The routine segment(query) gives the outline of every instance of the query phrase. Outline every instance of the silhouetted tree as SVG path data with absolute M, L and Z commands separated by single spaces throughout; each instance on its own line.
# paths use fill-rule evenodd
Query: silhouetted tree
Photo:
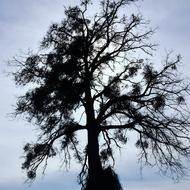
M 149 37 L 153 34 L 153 30 L 147 28 L 147 24 L 140 15 L 134 15 L 120 14 L 135 0 L 101 0 L 100 5 L 100 11 L 92 16 L 90 6 L 92 6 L 89 0 L 82 0 L 80 6 L 69 7 L 65 12 L 65 19 L 59 24 L 53 23 L 41 43 L 40 51 L 36 53 L 29 52 L 26 57 L 16 58 L 11 62 L 18 67 L 14 74 L 16 85 L 28 86 L 28 91 L 17 99 L 16 115 L 24 114 L 28 121 L 38 126 L 41 132 L 36 143 L 29 143 L 24 146 L 25 158 L 22 168 L 26 170 L 29 179 L 35 179 L 38 166 L 44 163 L 46 168 L 48 158 L 63 154 L 65 165 L 69 164 L 72 155 L 83 165 L 79 177 L 79 182 L 84 190 L 121 190 L 122 188 L 113 169 L 114 163 L 113 147 L 120 148 L 121 143 L 126 144 L 128 131 L 134 131 L 138 136 L 136 147 L 140 149 L 139 159 L 144 163 L 158 166 L 165 174 L 170 173 L 177 178 L 184 174 L 184 169 L 181 158 L 190 156 L 189 115 L 184 96 L 189 90 L 188 86 L 179 77 L 177 66 L 180 61 L 180 55 L 172 60 L 168 54 L 161 69 L 155 70 L 150 60 L 155 45 L 150 43 Z M 79 141 L 75 133 L 80 130 L 87 130 L 87 145 L 82 152 L 78 146 Z M 82 119 L 79 119 L 79 112 Z

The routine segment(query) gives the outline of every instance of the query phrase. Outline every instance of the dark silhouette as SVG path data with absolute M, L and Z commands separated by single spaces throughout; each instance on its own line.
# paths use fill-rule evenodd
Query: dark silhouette
M 27 86 L 28 90 L 24 95 L 18 98 L 16 110 L 16 115 L 24 114 L 28 121 L 38 126 L 41 133 L 36 143 L 29 143 L 24 146 L 25 161 L 21 167 L 26 170 L 29 179 L 34 179 L 39 165 L 43 164 L 47 165 L 48 158 L 53 157 L 60 153 L 64 156 L 64 164 L 68 165 L 72 155 L 82 166 L 79 181 L 83 190 L 122 190 L 117 174 L 113 171 L 114 162 L 113 147 L 120 148 L 121 143 L 126 144 L 128 131 L 132 131 L 139 135 L 135 146 L 140 149 L 139 159 L 144 163 L 155 165 L 166 174 L 170 174 L 177 179 L 185 173 L 181 158 L 188 157 L 190 153 L 189 140 L 189 112 L 186 107 L 185 95 L 189 92 L 189 88 L 179 76 L 177 66 L 180 61 L 180 55 L 171 60 L 169 53 L 161 69 L 156 70 L 147 58 L 139 58 L 139 56 L 151 58 L 155 45 L 148 42 L 154 31 L 147 28 L 147 23 L 138 15 L 121 15 L 123 7 L 127 8 L 134 0 L 102 0 L 100 4 L 100 11 L 93 16 L 89 11 L 91 4 L 89 0 L 83 0 L 80 6 L 70 7 L 65 10 L 65 19 L 59 24 L 53 23 L 41 43 L 40 51 L 36 54 L 31 52 L 25 57 L 15 58 L 12 63 L 18 67 L 14 74 L 16 85 Z M 80 130 L 87 130 L 87 145 L 82 152 L 78 146 L 79 142 L 75 133 Z M 81 113 L 81 120 L 75 115 Z

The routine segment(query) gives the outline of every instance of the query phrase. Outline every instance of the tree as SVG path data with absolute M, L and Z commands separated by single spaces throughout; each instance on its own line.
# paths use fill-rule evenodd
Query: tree
M 55 23 L 51 25 L 46 35 L 42 41 L 38 53 L 29 52 L 25 57 L 16 58 L 11 62 L 19 68 L 13 73 L 16 84 L 28 87 L 28 91 L 17 99 L 15 115 L 24 114 L 28 121 L 37 125 L 41 134 L 35 143 L 29 143 L 24 146 L 25 158 L 22 168 L 26 170 L 29 179 L 35 179 L 38 167 L 43 163 L 46 167 L 48 159 L 55 156 L 59 153 L 63 154 L 65 165 L 69 163 L 72 154 L 82 167 L 79 179 L 83 190 L 98 190 L 109 189 L 118 190 L 122 189 L 117 175 L 113 169 L 114 162 L 113 147 L 119 147 L 127 142 L 127 135 L 130 130 L 139 135 L 135 146 L 140 149 L 139 159 L 144 163 L 158 166 L 163 173 L 172 175 L 177 178 L 184 174 L 183 158 L 189 158 L 190 153 L 189 118 L 189 112 L 186 106 L 185 95 L 189 93 L 189 87 L 179 75 L 176 67 L 180 62 L 180 55 L 173 60 L 168 53 L 162 68 L 156 70 L 148 58 L 152 56 L 155 45 L 148 41 L 154 31 L 147 28 L 147 24 L 140 15 L 121 15 L 123 7 L 127 7 L 136 0 L 101 0 L 100 5 L 100 12 L 92 16 L 89 12 L 91 4 L 89 0 L 82 0 L 80 6 L 69 7 L 65 11 L 65 19 L 59 24 Z M 77 131 L 85 130 L 87 134 L 87 145 L 82 152 L 79 147 L 80 142 L 77 137 Z M 80 112 L 82 121 L 77 116 Z

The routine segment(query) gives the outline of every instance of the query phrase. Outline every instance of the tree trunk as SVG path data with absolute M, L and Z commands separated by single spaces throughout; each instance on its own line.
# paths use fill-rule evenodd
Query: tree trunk
M 111 167 L 103 168 L 101 162 L 99 152 L 99 144 L 98 137 L 99 133 L 97 129 L 97 126 L 90 126 L 88 132 L 88 145 L 87 149 L 88 157 L 88 163 L 89 167 L 88 174 L 87 182 L 85 190 L 122 190 L 122 187 L 119 181 L 119 179 L 117 175 Z
M 98 135 L 99 133 L 97 129 L 97 126 L 90 126 L 88 132 L 88 145 L 87 149 L 88 157 L 88 163 L 89 167 L 87 185 L 87 190 L 101 190 L 102 181 L 102 177 L 103 171 L 101 162 L 99 152 L 99 148 Z
M 86 91 L 85 95 L 86 103 L 85 108 L 87 121 L 88 137 L 88 144 L 87 148 L 88 162 L 89 169 L 88 170 L 88 178 L 87 178 L 85 190 L 100 190 L 101 178 L 103 171 L 99 153 L 99 146 L 98 137 L 99 133 L 95 118 L 93 101 L 92 99 L 90 87 L 90 77 L 88 76 L 86 80 Z M 88 73 L 88 69 L 86 72 Z

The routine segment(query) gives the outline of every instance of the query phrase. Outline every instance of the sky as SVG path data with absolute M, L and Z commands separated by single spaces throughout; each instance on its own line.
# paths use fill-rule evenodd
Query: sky
M 29 48 L 36 50 L 39 46 L 40 41 L 46 32 L 50 23 L 60 21 L 64 16 L 64 6 L 78 3 L 78 0 L 15 0 L 0 0 L 0 86 L 1 90 L 0 97 L 0 190 L 39 190 L 43 189 L 70 190 L 80 189 L 76 181 L 76 177 L 79 170 L 76 164 L 73 164 L 69 172 L 59 168 L 60 164 L 58 160 L 50 160 L 45 177 L 39 173 L 37 180 L 31 185 L 25 183 L 25 173 L 21 170 L 22 156 L 22 148 L 25 143 L 35 139 L 36 133 L 33 126 L 19 119 L 13 119 L 10 115 L 13 111 L 16 98 L 23 90 L 20 88 L 16 88 L 12 79 L 6 74 L 10 69 L 7 65 L 7 61 L 16 55 L 19 55 L 22 51 L 26 52 Z M 189 62 L 190 58 L 189 48 L 190 42 L 190 0 L 161 0 L 157 1 L 153 0 L 139 0 L 135 6 L 142 14 L 144 18 L 150 20 L 150 26 L 157 29 L 152 40 L 159 44 L 155 57 L 158 62 L 163 58 L 168 50 L 173 50 L 176 54 L 180 53 L 182 57 L 183 66 L 180 67 L 181 71 L 185 77 L 189 77 L 190 73 L 190 66 Z M 166 190 L 189 189 L 190 183 L 190 177 L 187 177 L 178 183 L 174 183 L 171 179 L 160 176 L 155 168 L 145 168 L 141 173 L 136 157 L 137 151 L 130 143 L 122 152 L 122 154 L 117 156 L 117 173 L 119 174 L 124 190 Z M 95 0 L 95 7 L 98 8 L 97 0 Z

